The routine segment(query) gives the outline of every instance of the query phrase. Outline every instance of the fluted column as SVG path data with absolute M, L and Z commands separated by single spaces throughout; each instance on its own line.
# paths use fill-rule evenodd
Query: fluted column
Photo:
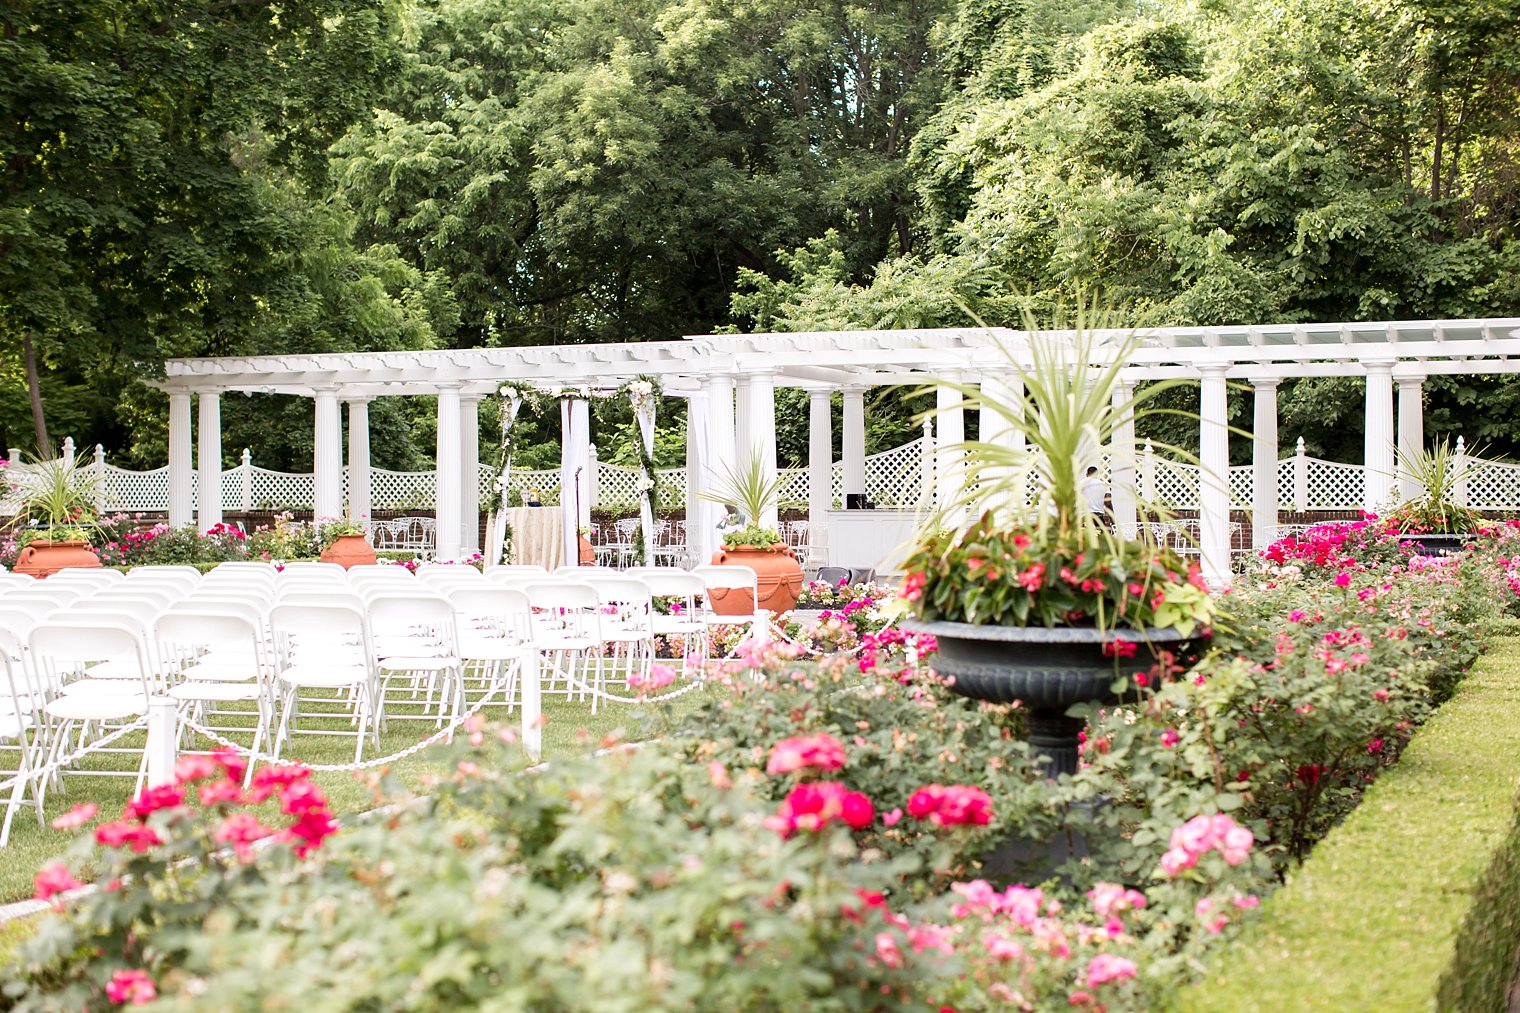
M 1377 512 L 1389 504 L 1393 497 L 1394 465 L 1393 360 L 1377 360 L 1364 363 L 1367 371 L 1366 388 L 1366 414 L 1364 448 L 1364 486 L 1363 508 L 1370 512 Z
M 1109 475 L 1113 518 L 1120 532 L 1128 536 L 1136 532 L 1137 522 L 1136 493 L 1137 488 L 1135 428 L 1133 412 L 1128 406 L 1134 395 L 1133 383 L 1120 382 L 1115 385 L 1112 396 L 1112 403 L 1120 415 L 1112 435 Z
M 1253 440 L 1253 496 L 1252 501 L 1253 547 L 1263 549 L 1276 540 L 1278 523 L 1278 459 L 1279 443 L 1277 394 L 1279 382 L 1278 378 L 1257 378 L 1252 380 L 1254 397 Z
M 774 481 L 777 473 L 777 459 L 775 417 L 775 374 L 773 370 L 763 369 L 748 373 L 747 393 L 748 423 L 748 446 L 742 452 L 746 457 L 750 454 L 758 455 L 764 481 L 769 484 Z M 773 499 L 757 521 L 762 527 L 779 528 L 779 504 Z
M 181 527 L 192 523 L 193 477 L 191 394 L 182 392 L 173 392 L 169 397 L 168 523 L 174 528 Z
M 370 397 L 349 397 L 347 401 L 348 407 L 348 520 L 352 523 L 364 525 L 367 530 L 371 529 L 372 495 L 369 420 L 368 407 Z
M 842 388 L 842 455 L 843 491 L 845 495 L 853 493 L 865 494 L 867 490 L 866 478 L 865 449 L 864 399 L 867 388 L 859 386 Z
M 1412 458 L 1423 450 L 1424 444 L 1423 419 L 1423 376 L 1398 377 L 1398 445 L 1400 453 L 1406 458 Z M 1402 467 L 1399 472 L 1399 486 L 1400 498 L 1405 500 L 1417 497 L 1421 492 L 1420 483 Z
M 479 416 L 480 397 L 475 395 L 461 396 L 460 405 L 461 476 L 461 549 L 467 555 L 480 550 Z
M 441 560 L 455 560 L 461 556 L 462 479 L 461 458 L 461 406 L 460 383 L 444 383 L 439 385 L 437 400 L 437 422 L 435 459 L 436 477 L 435 509 L 436 523 L 436 557 Z
M 1219 587 L 1228 584 L 1230 576 L 1230 551 L 1228 467 L 1229 463 L 1226 374 L 1230 363 L 1209 363 L 1199 367 L 1201 375 L 1200 420 L 1200 550 L 1203 575 L 1212 586 Z
M 831 391 L 824 389 L 809 391 L 809 492 L 808 537 L 810 551 L 809 566 L 818 567 L 827 564 L 827 515 L 832 506 L 833 445 Z
M 220 392 L 213 390 L 202 390 L 199 395 L 198 444 L 198 502 L 196 512 L 197 529 L 202 533 L 223 521 L 221 470 L 222 446 L 220 412 Z
M 943 511 L 960 497 L 965 483 L 964 450 L 958 447 L 965 439 L 963 397 L 960 391 L 950 386 L 941 385 L 936 388 L 936 498 L 939 509 Z M 960 381 L 960 374 L 951 374 L 945 378 L 955 383 Z M 951 523 L 958 523 L 961 518 L 958 510 L 954 517 L 950 518 Z
M 314 516 L 319 521 L 336 519 L 342 514 L 342 450 L 341 427 L 337 389 L 331 385 L 314 388 Z

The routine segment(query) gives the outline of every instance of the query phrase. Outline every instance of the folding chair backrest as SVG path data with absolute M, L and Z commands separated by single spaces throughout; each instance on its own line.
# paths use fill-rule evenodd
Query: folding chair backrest
M 613 567 L 570 565 L 560 565 L 553 571 L 552 575 L 558 577 L 564 577 L 574 580 L 590 580 L 597 574 L 615 574 L 623 572 Z
M 118 570 L 102 568 L 70 568 L 59 571 L 50 577 L 50 586 L 81 586 L 87 589 L 98 589 L 111 586 L 125 580 L 125 575 Z
M 708 586 L 700 575 L 679 569 L 669 568 L 650 568 L 645 570 L 631 571 L 648 585 L 654 597 L 677 597 L 689 599 L 705 593 Z
M 28 656 L 36 672 L 56 684 L 60 682 L 63 672 L 77 669 L 80 664 L 108 661 L 136 661 L 139 667 L 145 696 L 151 694 L 153 666 L 145 634 L 141 627 L 104 618 L 90 618 L 83 620 L 57 620 L 45 622 L 33 628 L 28 637 Z
M 701 577 L 708 589 L 749 589 L 753 591 L 757 586 L 757 574 L 751 567 L 740 565 L 703 565 L 693 568 L 692 572 Z
M 175 609 L 161 615 L 154 624 L 153 635 L 162 658 L 186 659 L 193 650 L 201 649 L 245 653 L 261 659 L 264 642 L 259 625 L 245 616 L 216 610 Z
M 434 584 L 441 582 L 477 582 L 485 579 L 483 574 L 472 565 L 462 564 L 453 564 L 425 563 L 418 567 L 416 574 L 417 579 L 423 583 Z
M 648 608 L 653 596 L 649 585 L 639 577 L 629 576 L 599 576 L 586 580 L 596 590 L 601 604 L 623 604 Z
M 0 571 L 0 590 L 15 586 L 26 586 L 35 582 L 35 578 L 28 574 L 17 573 L 8 571 Z
M 493 629 L 519 637 L 525 637 L 529 634 L 532 610 L 527 594 L 520 589 L 488 585 L 480 587 L 461 587 L 448 589 L 447 595 L 456 615 L 456 627 L 462 631 L 473 629 Z
M 418 628 L 424 628 L 444 638 L 447 644 L 452 645 L 456 640 L 454 607 L 448 598 L 438 595 L 409 593 L 411 594 L 377 594 L 369 599 L 367 607 L 371 629 L 383 633 L 400 635 Z
M 361 612 L 365 610 L 366 604 L 364 598 L 352 589 L 345 587 L 335 589 L 298 588 L 281 594 L 275 599 L 274 608 L 289 606 L 299 606 L 303 607 L 330 604 Z
M 56 605 L 67 604 L 85 596 L 90 589 L 80 585 L 53 584 L 50 580 L 33 582 L 35 585 L 5 596 L 8 602 L 18 597 L 24 600 L 48 600 Z
M 340 576 L 344 575 L 345 568 L 336 563 L 308 560 L 301 560 L 284 563 L 282 569 L 277 571 L 277 576 L 286 576 L 307 573 L 328 573 Z
M 343 644 L 373 672 L 374 658 L 369 622 L 361 609 L 342 604 L 281 604 L 271 609 L 269 620 L 277 651 L 285 654 L 294 646 Z
M 0 626 L 14 629 L 25 619 L 25 624 L 28 629 L 38 621 L 58 610 L 59 606 L 56 602 L 43 599 L 20 599 L 13 597 L 0 598 Z
M 600 603 L 600 598 L 593 586 L 587 583 L 562 580 L 537 582 L 525 585 L 522 589 L 528 598 L 531 606 L 536 609 L 595 610 Z
M 501 564 L 487 568 L 483 574 L 490 579 L 499 579 L 524 575 L 533 576 L 547 576 L 549 571 L 543 566 L 528 564 Z

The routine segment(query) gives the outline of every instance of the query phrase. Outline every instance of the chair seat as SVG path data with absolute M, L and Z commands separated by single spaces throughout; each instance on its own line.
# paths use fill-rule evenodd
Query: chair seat
M 92 695 L 74 695 L 62 697 L 49 703 L 44 709 L 49 716 L 64 720 L 112 720 L 139 716 L 146 711 L 146 701 L 140 691 L 135 693 L 119 693 Z
M 187 681 L 207 682 L 211 681 L 226 682 L 252 681 L 258 677 L 257 662 L 251 657 L 239 663 L 234 659 L 220 659 L 214 662 L 198 662 L 188 666 L 180 672 L 180 676 Z
M 2 714 L 0 718 L 0 739 L 17 739 L 26 731 L 36 726 L 36 722 L 28 715 Z
M 134 659 L 113 659 L 100 662 L 85 669 L 85 677 L 92 679 L 129 679 L 140 680 L 143 674 L 141 667 Z
M 227 702 L 257 700 L 260 695 L 259 686 L 250 683 L 222 682 L 188 682 L 172 687 L 169 691 L 169 696 L 180 701 L 204 701 Z
M 142 697 L 142 685 L 140 681 L 123 679 L 111 679 L 97 680 L 85 678 L 75 680 L 64 685 L 61 692 L 62 697 L 89 696 L 107 696 L 115 698 L 133 694 Z
M 364 666 L 340 665 L 301 662 L 287 667 L 277 675 L 281 682 L 299 688 L 348 688 L 368 681 L 368 672 Z
M 504 638 L 467 638 L 460 642 L 460 655 L 463 659 L 471 661 L 486 661 L 513 660 L 521 657 L 526 649 L 523 644 Z
M 533 643 L 537 649 L 547 651 L 587 651 L 597 646 L 596 642 L 588 637 L 572 636 L 562 636 L 551 633 L 535 635 Z
M 708 624 L 700 620 L 673 616 L 655 616 L 652 621 L 655 634 L 676 635 L 704 632 Z
M 399 655 L 380 659 L 378 664 L 381 669 L 392 671 L 440 671 L 459 667 L 460 661 L 459 657 L 422 655 L 414 656 Z

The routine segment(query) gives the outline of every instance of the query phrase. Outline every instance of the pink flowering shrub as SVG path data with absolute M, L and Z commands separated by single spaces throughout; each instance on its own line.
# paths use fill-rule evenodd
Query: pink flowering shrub
M 1311 576 L 1332 576 L 1348 569 L 1368 570 L 1404 564 L 1413 551 L 1401 542 L 1397 525 L 1367 513 L 1358 521 L 1334 521 L 1312 526 L 1301 534 L 1280 539 L 1261 552 L 1262 558 L 1269 567 L 1290 568 Z
M 296 864 L 315 853 L 338 829 L 323 793 L 311 781 L 311 772 L 302 766 L 264 767 L 255 772 L 247 791 L 241 787 L 246 765 L 233 753 L 183 755 L 176 766 L 174 782 L 145 790 L 128 803 L 120 817 L 83 832 L 99 815 L 95 805 L 80 806 L 53 821 L 56 828 L 77 831 L 76 842 L 63 857 L 45 863 L 35 877 L 35 898 L 54 902 L 57 916 L 19 949 L 6 996 L 23 1007 L 93 1009 L 152 1003 L 163 989 L 163 974 L 173 974 L 202 924 L 249 890 L 285 878 Z M 87 878 L 96 889 L 79 893 Z M 271 845 L 263 855 L 255 850 L 262 844 Z

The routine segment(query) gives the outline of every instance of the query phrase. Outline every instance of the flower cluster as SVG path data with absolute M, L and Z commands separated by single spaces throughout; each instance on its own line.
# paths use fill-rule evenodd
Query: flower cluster
M 1217 814 L 1212 816 L 1198 815 L 1172 831 L 1169 850 L 1161 857 L 1160 868 L 1165 876 L 1174 877 L 1196 866 L 1201 856 L 1211 851 L 1217 851 L 1229 866 L 1238 866 L 1247 859 L 1255 842 L 1253 831 L 1239 825 L 1229 815 Z
M 992 821 L 991 797 L 982 789 L 973 786 L 932 784 L 919 789 L 909 798 L 907 813 L 917 820 L 927 821 L 936 826 L 985 825 Z
M 1329 522 L 1313 526 L 1298 535 L 1283 538 L 1262 550 L 1261 557 L 1269 566 L 1280 568 L 1292 567 L 1300 572 L 1321 575 L 1336 575 L 1351 570 L 1373 569 L 1390 565 L 1403 565 L 1410 553 L 1408 547 L 1400 542 L 1398 525 L 1365 513 L 1360 520 Z
M 846 756 L 844 744 L 832 736 L 824 734 L 793 737 L 777 742 L 771 751 L 766 770 L 771 775 L 790 773 L 801 770 L 836 771 L 845 765 Z
M 675 681 L 679 673 L 673 666 L 662 664 L 652 664 L 647 672 L 636 670 L 628 674 L 628 685 L 637 695 L 642 696 L 654 693 Z
M 806 782 L 794 786 L 783 801 L 778 811 L 763 822 L 766 827 L 775 831 L 784 839 L 792 837 L 798 830 L 816 832 L 836 821 L 842 822 L 853 830 L 862 830 L 872 825 L 875 819 L 875 806 L 865 794 L 851 790 L 840 782 Z

